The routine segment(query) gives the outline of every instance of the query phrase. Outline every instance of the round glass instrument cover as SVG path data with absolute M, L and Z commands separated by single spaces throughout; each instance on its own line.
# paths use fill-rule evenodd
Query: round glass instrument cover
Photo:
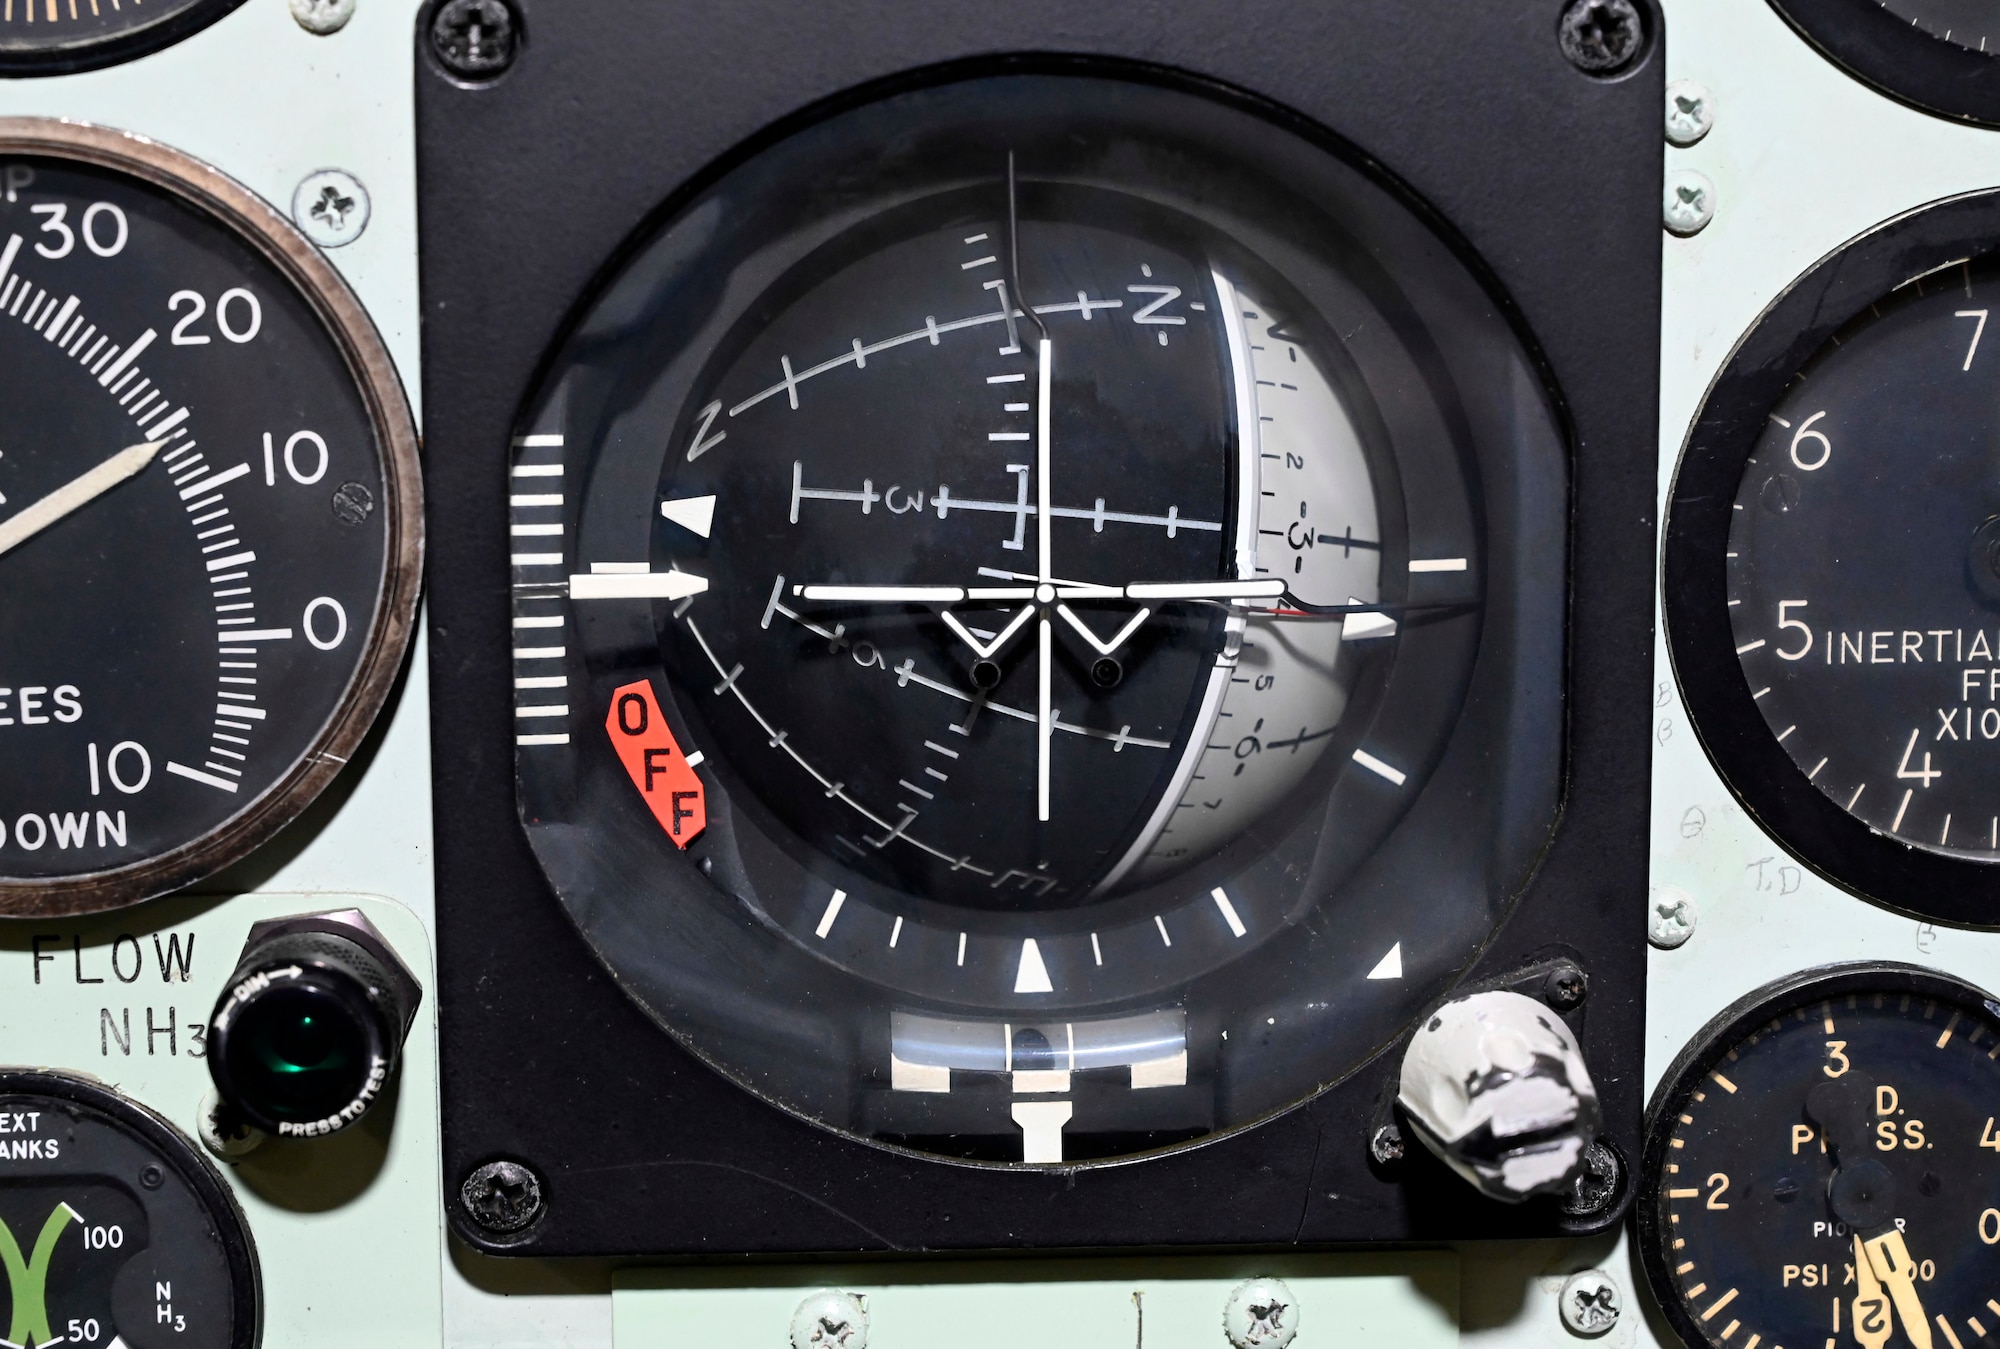
M 1524 874 L 1555 797 L 1557 717 L 1563 456 L 1525 354 L 1457 257 L 1394 196 L 1299 135 L 1240 107 L 1153 84 L 1020 74 L 905 93 L 819 121 L 739 165 L 652 234 L 581 320 L 523 421 L 512 471 L 516 722 L 523 820 L 559 894 L 625 987 L 700 1054 L 789 1109 L 878 1140 L 989 1160 L 1073 1161 L 1182 1142 L 1241 1125 L 1311 1094 L 1384 1041 L 1471 956 Z M 1514 813 L 1452 811 L 1426 791 L 1441 774 L 1467 793 L 1514 791 Z
M 1815 787 L 1872 830 L 1928 851 L 1989 862 L 2000 854 L 2000 492 L 1987 373 L 2000 354 L 2000 336 L 1984 331 L 2000 287 L 1993 268 L 1959 266 L 1907 285 L 1834 336 L 1772 411 L 1737 489 L 1727 554 L 1728 604 L 1738 659 L 1769 730 Z
M 95 68 L 136 57 L 172 43 L 220 19 L 241 4 L 243 0 L 0 0 L 0 74 L 17 76 L 55 74 Z
M 1647 1151 L 1647 1190 L 1636 1209 L 1648 1279 L 1685 1342 L 1731 1349 L 1746 1345 L 1973 1345 L 2000 1330 L 1991 1275 L 2000 1231 L 2000 1129 L 1992 1103 L 2000 1082 L 2000 1036 L 1985 993 L 1933 973 L 1906 967 L 1867 966 L 1814 972 L 1752 997 L 1717 1019 L 1678 1060 L 1654 1101 Z
M 0 359 L 11 373 L 0 433 L 0 619 L 0 913 L 98 908 L 155 895 L 231 861 L 296 814 L 353 750 L 393 676 L 413 610 L 419 530 L 413 437 L 388 363 L 358 307 L 306 242 L 235 185 L 167 150 L 96 129 L 0 121 Z M 300 277 L 328 288 L 308 299 Z
M 158 1117 L 101 1087 L 62 1075 L 11 1071 L 0 1075 L 0 1263 L 4 1266 L 7 1343 L 18 1345 L 124 1345 L 131 1349 L 248 1349 L 259 1342 L 261 1314 L 258 1273 L 246 1226 L 229 1193 L 190 1142 Z

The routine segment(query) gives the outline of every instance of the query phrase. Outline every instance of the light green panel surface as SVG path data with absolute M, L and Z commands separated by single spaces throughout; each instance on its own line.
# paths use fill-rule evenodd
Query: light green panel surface
M 863 1298 L 870 1317 L 868 1349 L 1225 1349 L 1221 1312 L 1230 1290 L 1245 1277 L 1271 1274 L 1284 1279 L 1297 1299 L 1299 1329 L 1293 1349 L 1380 1345 L 1408 1349 L 1456 1349 L 1458 1338 L 1459 1258 L 1450 1252 L 1413 1252 L 1366 1256 L 1003 1262 L 851 1267 L 821 1266 L 710 1273 L 685 1270 L 626 1274 L 611 1297 L 614 1349 L 708 1349 L 721 1344 L 786 1345 L 793 1313 L 803 1298 L 819 1288 L 835 1288 Z M 757 1286 L 729 1286 L 751 1278 Z
M 415 973 L 425 990 L 397 1086 L 365 1119 L 340 1134 L 320 1140 L 271 1140 L 225 1171 L 249 1220 L 262 1268 L 267 1346 L 437 1346 L 441 1338 L 439 1173 L 432 956 L 422 922 L 403 906 L 372 897 L 319 893 L 247 895 L 226 902 L 177 899 L 95 919 L 11 922 L 0 927 L 0 1063 L 85 1073 L 156 1110 L 193 1138 L 198 1109 L 211 1084 L 202 1054 L 203 1027 L 255 921 L 302 913 L 360 907 Z

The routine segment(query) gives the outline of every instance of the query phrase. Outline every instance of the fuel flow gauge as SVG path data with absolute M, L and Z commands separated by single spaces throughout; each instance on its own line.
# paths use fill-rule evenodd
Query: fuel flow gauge
M 1650 1110 L 1645 1190 L 1636 1210 L 1649 1283 L 1686 1343 L 1744 1349 L 1792 1347 L 1966 1349 L 2000 1335 L 2000 1125 L 1993 1102 L 2000 1083 L 2000 1037 L 1987 993 L 1930 971 L 1879 963 L 1822 968 L 1791 977 L 1732 1006 L 1706 1028 L 1671 1068 Z

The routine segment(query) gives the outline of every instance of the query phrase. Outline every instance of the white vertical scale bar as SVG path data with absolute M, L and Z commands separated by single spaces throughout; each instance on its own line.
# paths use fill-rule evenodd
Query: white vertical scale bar
M 157 331 L 149 328 L 99 375 L 100 386 L 110 387 L 157 338 Z
M 0 287 L 4 287 L 23 242 L 22 236 L 14 234 L 8 240 L 4 248 L 0 248 Z
M 1044 336 L 1038 344 L 1038 404 L 1037 523 L 1040 583 L 1045 586 L 1052 582 L 1051 532 L 1052 498 L 1050 477 L 1051 431 L 1052 342 Z M 1051 786 L 1052 719 L 1051 696 L 1052 631 L 1046 611 L 1039 621 L 1038 750 L 1037 759 L 1038 819 L 1046 823 L 1051 817 Z

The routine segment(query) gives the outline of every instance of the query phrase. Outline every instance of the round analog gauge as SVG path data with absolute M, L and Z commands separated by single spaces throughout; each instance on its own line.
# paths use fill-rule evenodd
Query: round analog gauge
M 1084 1161 L 1204 1138 L 1305 1098 L 1384 1043 L 1471 959 L 1552 822 L 1559 687 L 1563 454 L 1525 352 L 1455 254 L 1390 193 L 1293 131 L 1238 106 L 1151 84 L 1020 74 L 909 92 L 822 119 L 736 167 L 669 219 L 585 311 L 525 414 L 511 471 L 517 748 L 523 820 L 559 895 L 627 990 L 718 1068 L 806 1117 L 883 1142 L 993 1161 Z M 1465 815 L 1472 799 L 1509 799 L 1514 811 Z
M 1854 76 L 1907 103 L 1950 118 L 2000 125 L 2000 24 L 2000 18 L 1984 0 L 1770 0 L 1774 8 L 1811 43 Z
M 1991 1102 L 2000 1085 L 2000 1032 L 1988 993 L 1915 967 L 1873 964 L 1812 970 L 1754 994 L 1721 1014 L 1676 1060 L 1650 1106 L 1643 1191 L 1635 1207 L 1642 1260 L 1659 1303 L 1686 1344 L 1731 1349 L 1758 1345 L 1973 1345 L 2000 1333 L 1991 1275 L 2000 1232 L 2000 1127 Z
M 257 1263 L 246 1224 L 226 1186 L 188 1139 L 150 1111 L 101 1086 L 60 1073 L 0 1072 L 0 1255 L 6 1283 L 7 1343 L 19 1345 L 125 1345 L 132 1349 L 252 1349 L 261 1339 L 261 1293 Z
M 1706 744 L 1751 808 L 1806 859 L 1836 879 L 1896 906 L 1967 922 L 2000 922 L 1985 893 L 2000 855 L 2000 495 L 1993 456 L 2000 420 L 1983 384 L 2000 347 L 1988 342 L 1987 318 L 2000 310 L 2000 270 L 1972 260 L 1866 291 L 1848 281 L 1831 297 L 1819 283 L 1831 268 L 1901 271 L 1911 265 L 1908 226 L 1844 249 L 1771 310 L 1710 393 L 1676 484 L 1669 534 L 1668 610 L 1676 662 Z M 1992 204 L 1978 197 L 1933 214 L 1931 232 Z M 1789 365 L 1767 363 L 1788 348 Z
M 58 74 L 97 68 L 138 57 L 168 45 L 215 22 L 241 4 L 243 0 L 0 0 L 0 75 L 23 76 Z
M 409 638 L 420 563 L 421 507 L 412 422 L 386 353 L 357 301 L 314 249 L 272 210 L 218 173 L 148 141 L 74 124 L 0 120 L 0 357 L 13 372 L 0 447 L 0 693 L 0 913 L 77 912 L 143 899 L 197 879 L 245 853 L 298 813 L 348 758 L 386 696 Z

